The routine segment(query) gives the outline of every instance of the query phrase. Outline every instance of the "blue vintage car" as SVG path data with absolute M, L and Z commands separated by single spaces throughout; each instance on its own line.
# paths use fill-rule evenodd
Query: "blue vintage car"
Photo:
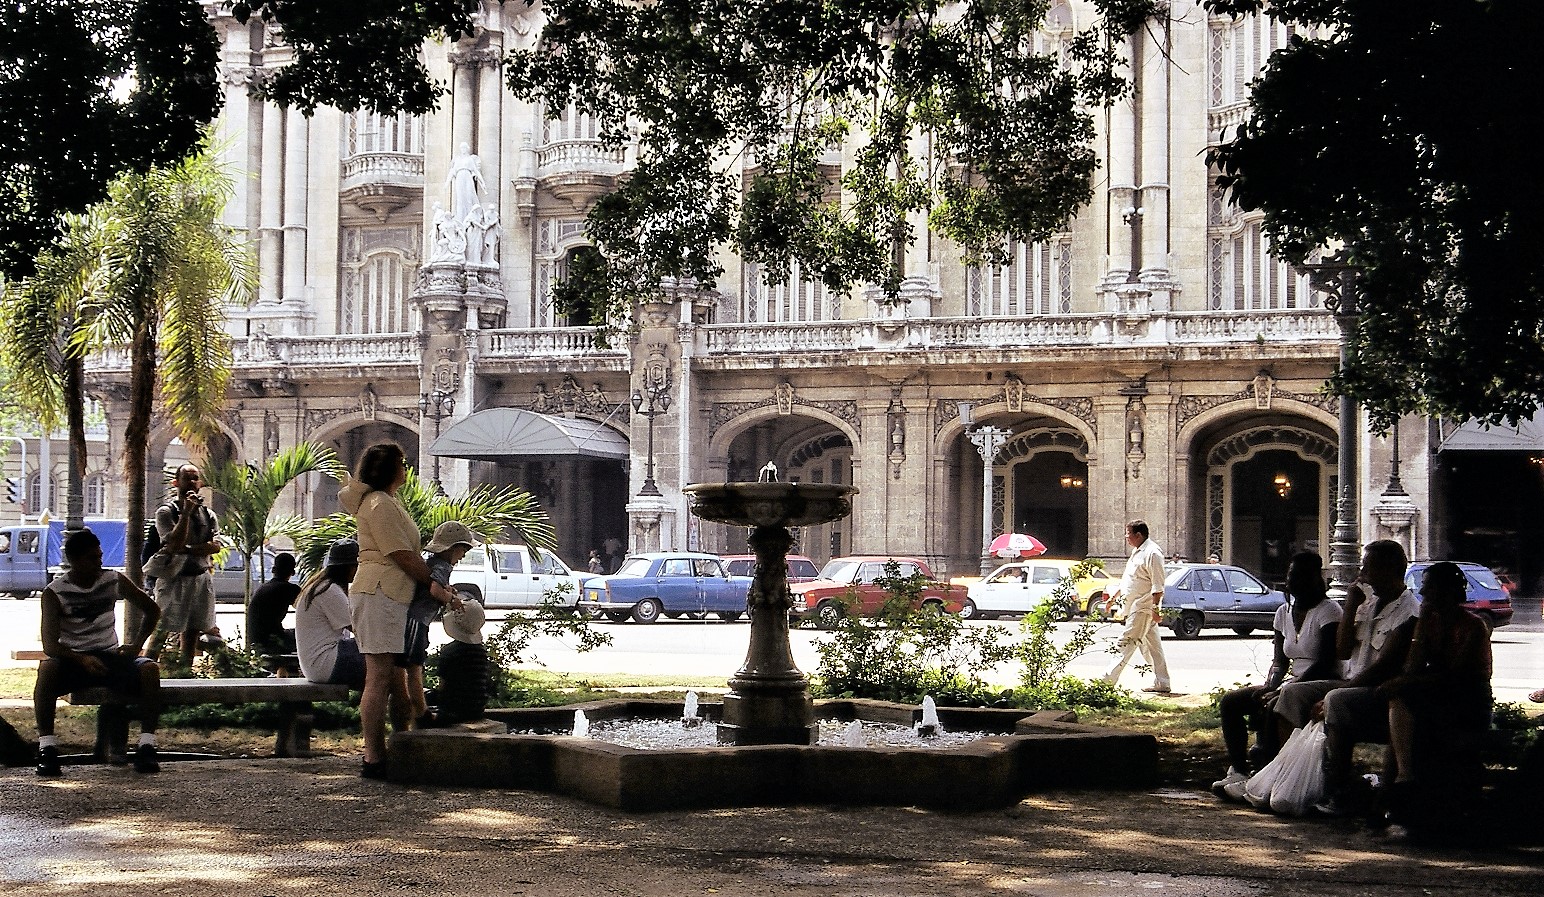
M 614 575 L 591 578 L 585 582 L 578 606 L 588 612 L 602 614 L 614 622 L 622 622 L 630 618 L 638 623 L 654 623 L 662 616 L 702 618 L 711 613 L 726 621 L 735 621 L 746 613 L 751 576 L 730 576 L 721 558 L 715 555 L 693 552 L 652 552 L 628 556 Z

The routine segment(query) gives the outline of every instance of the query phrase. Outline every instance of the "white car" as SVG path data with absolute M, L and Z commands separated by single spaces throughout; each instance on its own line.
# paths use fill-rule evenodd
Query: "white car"
M 452 588 L 476 598 L 487 608 L 535 609 L 541 606 L 549 593 L 553 593 L 561 604 L 571 608 L 579 599 L 583 582 L 591 576 L 577 573 L 553 553 L 527 546 L 495 543 L 477 547 L 469 551 L 452 572 Z
M 1046 599 L 1077 562 L 1072 560 L 1033 558 L 1002 565 L 980 581 L 970 584 L 967 589 L 967 599 L 960 615 L 964 618 L 994 618 L 1001 615 L 1028 613 Z M 1108 578 L 1101 569 L 1075 583 L 1074 611 L 1087 614 L 1091 602 L 1101 604 L 1105 597 Z

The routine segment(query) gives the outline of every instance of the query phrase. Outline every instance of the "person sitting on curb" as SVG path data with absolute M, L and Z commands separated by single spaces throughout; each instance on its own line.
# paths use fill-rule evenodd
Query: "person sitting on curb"
M 146 639 L 159 623 L 160 610 L 155 601 L 122 573 L 104 569 L 100 540 L 89 528 L 71 533 L 62 546 L 70 571 L 54 579 L 41 595 L 41 642 L 47 658 L 39 663 L 34 692 L 34 708 L 39 737 L 36 774 L 47 778 L 61 775 L 60 756 L 54 731 L 57 699 L 62 695 L 101 685 L 133 697 L 142 714 L 142 733 L 133 757 L 134 770 L 143 774 L 160 771 L 155 738 L 160 712 L 160 670 L 154 659 L 139 656 Z M 135 606 L 144 615 L 141 630 L 121 644 L 118 636 L 116 607 L 120 598 Z
M 1490 726 L 1493 699 L 1491 689 L 1492 660 L 1490 636 L 1484 621 L 1465 609 L 1467 580 L 1461 568 L 1450 562 L 1439 562 L 1426 569 L 1421 589 L 1422 602 L 1404 672 L 1378 687 L 1378 694 L 1389 702 L 1389 739 L 1393 761 L 1388 803 L 1393 822 L 1423 824 L 1435 821 L 1437 804 L 1433 799 L 1440 790 L 1432 780 L 1441 776 L 1431 750 L 1452 734 L 1483 732 Z
M 482 605 L 474 599 L 466 599 L 459 611 L 447 610 L 442 621 L 445 632 L 452 640 L 441 649 L 437 667 L 439 684 L 434 694 L 439 723 L 446 725 L 482 719 L 489 701 L 494 693 L 496 671 L 489 657 L 482 633 L 486 617 Z
M 1340 605 L 1327 597 L 1322 558 L 1315 552 L 1299 552 L 1291 558 L 1286 581 L 1287 601 L 1277 610 L 1273 624 L 1273 662 L 1263 685 L 1240 688 L 1224 694 L 1219 703 L 1222 733 L 1231 763 L 1225 777 L 1213 784 L 1214 792 L 1242 800 L 1244 782 L 1278 754 L 1284 738 L 1272 707 L 1284 680 L 1290 675 L 1292 683 L 1340 679 L 1341 665 L 1337 651 L 1336 634 L 1343 614 Z M 1248 748 L 1248 733 L 1256 731 L 1257 747 L 1252 753 Z
M 1327 798 L 1314 808 L 1326 816 L 1341 816 L 1347 814 L 1354 746 L 1360 742 L 1386 743 L 1388 736 L 1388 704 L 1377 688 L 1403 671 L 1414 632 L 1419 605 L 1416 595 L 1403 584 L 1408 561 L 1402 545 L 1392 540 L 1376 540 L 1365 547 L 1359 576 L 1347 590 L 1344 611 L 1353 624 L 1340 626 L 1337 638 L 1339 656 L 1347 662 L 1347 680 L 1325 693 L 1311 714 L 1325 723 L 1324 773 Z M 1303 683 L 1303 687 L 1313 687 L 1320 683 Z

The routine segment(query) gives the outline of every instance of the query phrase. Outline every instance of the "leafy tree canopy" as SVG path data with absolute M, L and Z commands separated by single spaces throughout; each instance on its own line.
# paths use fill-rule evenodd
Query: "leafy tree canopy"
M 1251 119 L 1209 157 L 1239 207 L 1265 212 L 1265 228 L 1279 254 L 1300 264 L 1322 247 L 1343 244 L 1343 257 L 1357 268 L 1358 323 L 1350 363 L 1335 375 L 1331 388 L 1364 404 L 1380 428 L 1406 413 L 1496 420 L 1531 416 L 1544 393 L 1544 177 L 1519 99 L 1544 94 L 1544 5 L 1532 0 L 1273 0 L 1206 0 L 1214 13 L 1263 13 L 1294 24 L 1328 26 L 1316 40 L 1294 37 L 1253 84 Z
M 108 183 L 119 174 L 175 164 L 197 148 L 203 128 L 218 113 L 223 99 L 217 73 L 219 41 L 200 0 L 3 0 L 0 4 L 0 271 L 18 277 L 31 275 L 36 257 L 61 236 L 65 213 L 78 213 L 106 197 Z M 294 61 L 261 87 L 274 100 L 309 112 L 322 103 L 349 110 L 367 106 L 385 114 L 430 111 L 445 88 L 428 77 L 420 55 L 424 40 L 434 34 L 469 34 L 478 0 L 258 0 L 227 4 L 239 22 L 254 16 L 274 22 L 294 53 Z
M 912 241 L 918 218 L 978 257 L 993 255 L 1006 239 L 1037 240 L 1063 228 L 1091 195 L 1096 161 L 1090 106 L 1107 102 L 1122 91 L 1116 38 L 1138 28 L 1157 8 L 1150 0 L 1095 0 L 1103 20 L 1043 33 L 1050 0 L 661 0 L 543 0 L 547 23 L 533 47 L 508 54 L 509 86 L 521 98 L 542 101 L 552 115 L 572 106 L 599 119 L 602 140 L 617 148 L 637 137 L 640 158 L 618 190 L 600 199 L 588 218 L 589 233 L 603 253 L 603 265 L 588 274 L 618 303 L 652 298 L 672 278 L 711 287 L 720 273 L 719 251 L 728 246 L 775 277 L 795 263 L 837 291 L 868 281 L 898 292 L 901 254 Z M 824 158 L 846 145 L 838 184 Z

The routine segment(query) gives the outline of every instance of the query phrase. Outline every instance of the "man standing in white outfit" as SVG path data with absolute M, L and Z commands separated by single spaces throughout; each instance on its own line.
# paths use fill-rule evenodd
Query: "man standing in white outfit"
M 1134 550 L 1127 563 L 1120 584 L 1111 599 L 1125 601 L 1126 613 L 1125 628 L 1120 639 L 1121 655 L 1118 661 L 1103 678 L 1106 683 L 1115 684 L 1135 652 L 1140 651 L 1145 662 L 1154 669 L 1155 684 L 1142 690 L 1147 692 L 1165 694 L 1171 693 L 1171 682 L 1159 635 L 1158 618 L 1165 578 L 1164 558 L 1160 547 L 1150 539 L 1147 522 L 1139 519 L 1126 524 L 1126 542 Z

